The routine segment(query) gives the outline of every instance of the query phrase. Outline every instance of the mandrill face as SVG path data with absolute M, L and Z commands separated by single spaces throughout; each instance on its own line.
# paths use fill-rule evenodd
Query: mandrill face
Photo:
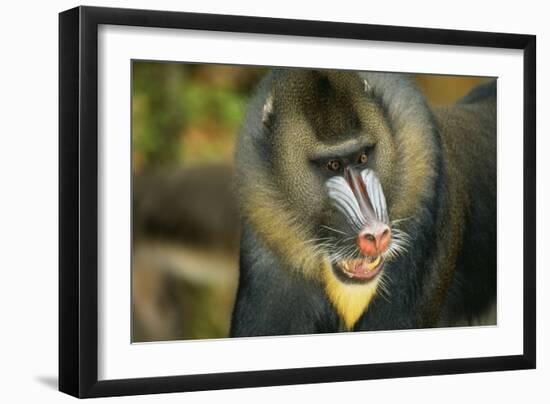
M 376 295 L 385 292 L 385 272 L 391 273 L 391 260 L 406 252 L 408 242 L 406 218 L 415 217 L 429 194 L 433 161 L 430 156 L 431 119 L 422 101 L 412 102 L 419 97 L 415 89 L 393 75 L 371 73 L 362 75 L 349 72 L 299 70 L 283 70 L 272 74 L 268 93 L 252 110 L 251 116 L 260 120 L 250 127 L 260 126 L 261 130 L 248 130 L 249 137 L 241 137 L 237 155 L 241 208 L 244 216 L 254 227 L 258 236 L 286 269 L 297 272 L 309 279 L 318 280 L 347 328 L 351 329 Z
M 359 283 L 369 282 L 375 278 L 381 271 L 386 260 L 404 252 L 408 236 L 390 223 L 385 195 L 381 183 L 373 170 L 356 165 L 344 167 L 342 176 L 334 176 L 326 181 L 329 199 L 336 212 L 340 217 L 332 227 L 327 225 L 323 226 L 328 232 L 325 245 L 330 255 L 330 259 L 333 269 L 343 282 L 349 281 Z
M 409 243 L 407 234 L 398 228 L 399 220 L 391 221 L 384 188 L 376 173 L 374 164 L 369 165 L 369 154 L 372 156 L 376 143 L 348 157 L 331 157 L 324 165 L 326 169 L 321 176 L 326 195 L 324 204 L 325 210 L 317 227 L 317 234 L 320 234 L 317 245 L 323 250 L 328 262 L 324 267 L 322 274 L 327 294 L 342 318 L 347 329 L 351 329 L 377 293 L 384 292 L 388 295 L 383 276 L 385 264 L 399 255 L 404 254 Z
M 371 91 L 367 82 L 356 75 L 340 73 L 336 76 L 321 76 L 306 80 L 298 75 L 292 77 L 297 82 L 286 86 L 286 95 L 283 105 L 269 104 L 275 111 L 270 122 L 272 147 L 277 158 L 272 161 L 271 167 L 279 181 L 280 193 L 284 195 L 290 211 L 302 222 L 309 226 L 308 232 L 317 252 L 321 251 L 332 267 L 337 280 L 346 284 L 358 284 L 371 282 L 381 273 L 385 263 L 404 249 L 406 241 L 403 234 L 390 221 L 388 204 L 391 200 L 392 174 L 394 170 L 395 148 L 391 131 L 382 108 Z M 310 270 L 318 273 L 321 266 L 317 260 L 317 269 Z M 310 84 L 304 89 L 303 82 Z

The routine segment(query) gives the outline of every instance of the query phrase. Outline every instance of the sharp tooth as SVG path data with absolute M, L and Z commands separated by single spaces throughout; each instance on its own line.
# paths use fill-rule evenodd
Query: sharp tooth
M 344 272 L 348 273 L 350 271 L 349 269 L 349 265 L 348 261 L 343 261 L 341 264 L 341 265 L 344 270 Z
M 371 270 L 377 267 L 380 261 L 380 256 L 377 256 L 375 260 L 367 265 L 368 270 Z

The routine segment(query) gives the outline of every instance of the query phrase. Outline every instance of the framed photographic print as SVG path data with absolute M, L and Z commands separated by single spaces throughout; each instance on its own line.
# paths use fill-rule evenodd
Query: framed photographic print
M 80 7 L 60 13 L 60 332 L 59 389 L 78 398 L 535 368 L 536 360 L 535 321 L 535 36 L 524 35 L 156 11 Z

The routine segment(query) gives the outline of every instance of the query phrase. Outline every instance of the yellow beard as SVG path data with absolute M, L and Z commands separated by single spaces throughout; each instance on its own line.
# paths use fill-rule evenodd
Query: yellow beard
M 337 278 L 329 264 L 324 264 L 323 277 L 327 295 L 334 306 L 339 315 L 343 319 L 346 330 L 351 330 L 357 321 L 365 311 L 376 293 L 380 275 L 366 284 L 346 284 L 342 282 Z

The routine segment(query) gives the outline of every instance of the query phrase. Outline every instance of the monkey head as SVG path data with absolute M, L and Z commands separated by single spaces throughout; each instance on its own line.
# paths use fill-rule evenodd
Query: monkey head
M 432 187 L 434 163 L 429 152 L 432 130 L 430 113 L 416 87 L 401 76 L 392 74 L 283 69 L 274 72 L 262 83 L 257 97 L 251 104 L 236 156 L 241 208 L 244 220 L 251 224 L 260 239 L 288 269 L 319 282 L 348 329 L 352 328 L 376 294 L 384 292 L 384 272 L 391 271 L 391 261 L 407 250 L 409 240 L 406 231 L 399 225 L 405 218 L 414 216 L 420 210 Z

